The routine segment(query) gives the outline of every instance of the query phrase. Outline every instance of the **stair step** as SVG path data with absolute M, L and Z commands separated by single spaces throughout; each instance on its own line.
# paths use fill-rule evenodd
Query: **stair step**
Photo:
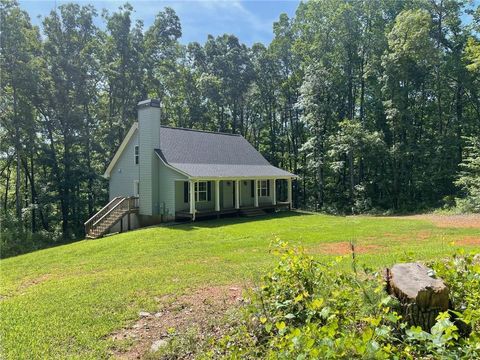
M 138 205 L 133 197 L 117 197 L 112 200 L 98 212 L 85 223 L 85 227 L 88 232 L 85 237 L 93 239 L 101 237 L 109 231 L 114 226 L 118 223 L 127 215 L 131 213 L 138 213 Z M 97 221 L 98 223 L 94 226 Z

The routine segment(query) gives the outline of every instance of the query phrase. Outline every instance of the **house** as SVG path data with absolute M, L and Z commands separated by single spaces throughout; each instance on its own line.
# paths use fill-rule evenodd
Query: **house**
M 194 220 L 203 216 L 218 216 L 226 214 L 236 214 L 253 215 L 283 207 L 292 207 L 292 180 L 297 176 L 273 166 L 244 138 L 240 135 L 161 126 L 160 104 L 158 100 L 148 100 L 138 103 L 138 122 L 133 124 L 105 172 L 104 177 L 109 180 L 109 191 L 110 203 L 86 223 L 86 234 L 92 237 L 100 236 L 109 231 L 118 231 L 183 218 Z

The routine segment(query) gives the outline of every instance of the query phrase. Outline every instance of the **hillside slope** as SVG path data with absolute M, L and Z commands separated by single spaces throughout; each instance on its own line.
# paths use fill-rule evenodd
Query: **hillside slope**
M 196 287 L 249 282 L 272 265 L 273 257 L 268 251 L 270 242 L 277 237 L 294 244 L 304 246 L 308 252 L 320 257 L 330 257 L 348 254 L 348 242 L 353 240 L 357 243 L 360 261 L 376 267 L 404 259 L 407 255 L 419 259 L 438 257 L 454 251 L 449 243 L 454 240 L 473 246 L 478 239 L 478 229 L 456 228 L 440 228 L 425 220 L 360 217 L 338 217 L 291 212 L 250 220 L 237 218 L 184 224 L 168 227 L 155 227 L 107 237 L 102 239 L 81 241 L 73 244 L 48 249 L 1 261 L 0 326 L 4 356 L 9 359 L 30 358 L 100 358 L 108 356 L 112 343 L 108 335 L 138 319 L 140 310 L 156 311 L 156 297 L 185 293 Z

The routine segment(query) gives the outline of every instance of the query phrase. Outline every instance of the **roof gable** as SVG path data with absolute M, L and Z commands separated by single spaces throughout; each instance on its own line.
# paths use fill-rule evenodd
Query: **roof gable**
M 166 165 L 184 175 L 189 177 L 204 178 L 219 178 L 223 177 L 234 178 L 289 177 L 296 177 L 296 175 L 273 166 L 244 138 L 240 135 L 161 126 L 160 137 L 160 149 L 152 149 Z M 136 121 L 131 127 L 106 170 L 104 174 L 104 178 L 109 178 L 112 171 L 133 136 L 139 127 Z
M 244 138 L 239 135 L 201 131 L 179 128 L 174 128 L 162 126 L 160 133 L 160 145 L 163 155 L 167 162 L 172 163 L 210 164 L 269 165 L 268 161 Z
M 116 164 L 120 158 L 120 157 L 127 146 L 130 140 L 135 133 L 138 128 L 138 124 L 136 121 L 131 127 L 125 137 L 121 144 L 117 150 L 112 160 L 108 166 L 103 176 L 103 177 L 108 179 L 110 176 L 111 172 Z
M 162 126 L 160 133 L 160 149 L 156 149 L 157 154 L 163 162 L 184 174 L 191 177 L 215 178 L 222 177 L 295 177 L 295 175 L 273 166 L 243 137 L 239 135 L 212 132 Z

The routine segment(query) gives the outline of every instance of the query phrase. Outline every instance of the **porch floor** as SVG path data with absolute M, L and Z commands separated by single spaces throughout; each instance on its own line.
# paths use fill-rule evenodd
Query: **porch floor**
M 241 207 L 238 209 L 233 208 L 223 209 L 219 211 L 212 210 L 208 209 L 200 210 L 196 210 L 195 217 L 196 219 L 210 217 L 220 217 L 226 215 L 240 215 L 244 211 L 259 209 L 267 212 L 269 211 L 273 212 L 279 209 L 289 209 L 289 203 L 285 202 L 280 202 L 275 205 L 272 204 L 260 205 L 258 207 L 250 206 Z M 192 214 L 187 210 L 176 212 L 176 219 L 192 219 Z

